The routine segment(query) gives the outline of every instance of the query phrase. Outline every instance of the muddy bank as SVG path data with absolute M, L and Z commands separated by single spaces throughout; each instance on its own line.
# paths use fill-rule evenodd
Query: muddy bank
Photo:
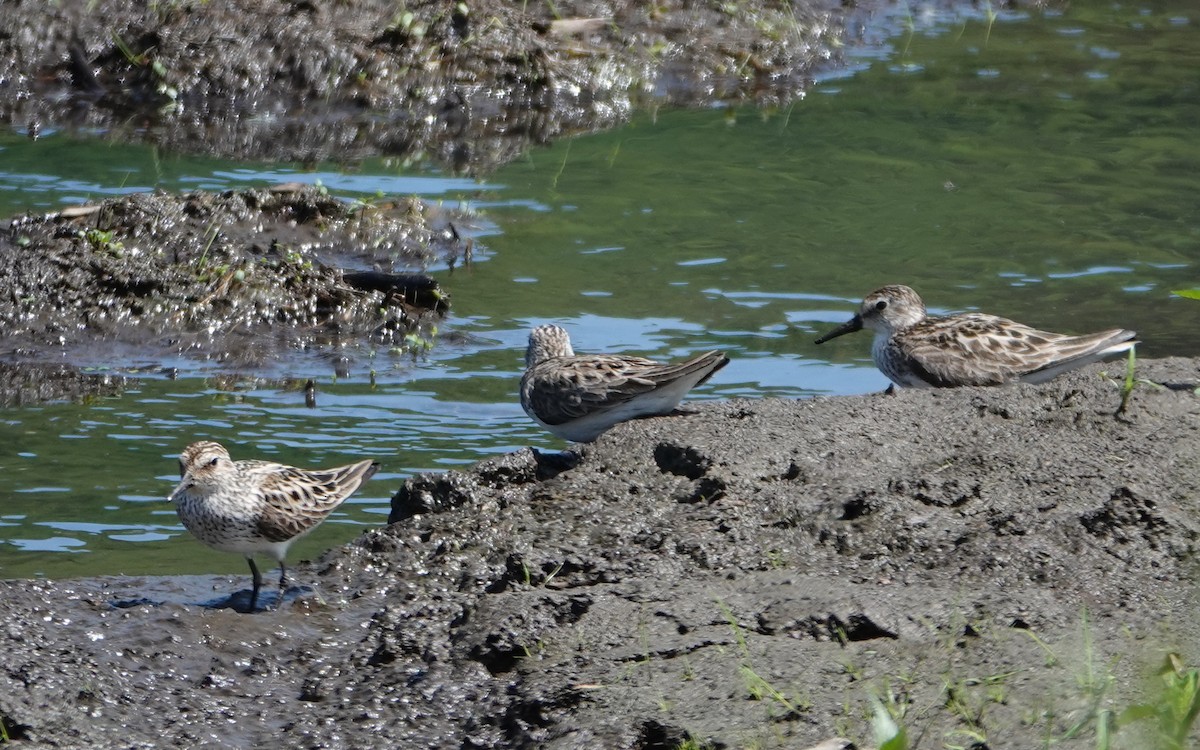
M 921 747 L 1095 747 L 1098 712 L 1125 708 L 1145 696 L 1166 650 L 1196 664 L 1195 556 L 1200 492 L 1198 360 L 1142 361 L 1138 375 L 1171 387 L 1138 386 L 1126 417 L 1114 417 L 1119 390 L 1096 366 L 1043 385 L 792 401 L 736 401 L 697 405 L 695 415 L 623 424 L 577 454 L 574 465 L 526 451 L 497 457 L 466 471 L 412 478 L 393 498 L 393 522 L 295 572 L 317 592 L 255 616 L 201 606 L 247 583 L 245 577 L 3 582 L 8 647 L 0 659 L 0 715 L 10 736 L 43 746 L 141 747 L 286 744 L 297 747 L 532 747 L 674 748 L 690 738 L 711 747 L 802 747 L 841 734 L 869 746 L 870 695 L 888 701 Z M 1137 725 L 1119 730 L 1123 746 L 1133 745 Z
M 880 44 L 879 28 L 868 33 L 868 19 L 897 15 L 891 2 L 844 4 L 833 2 L 645 3 L 390 3 L 374 0 L 320 4 L 244 0 L 234 3 L 101 1 L 89 3 L 10 3 L 0 21 L 0 120 L 35 137 L 43 131 L 67 129 L 235 158 L 351 162 L 369 156 L 438 160 L 460 171 L 484 172 L 557 135 L 618 125 L 638 103 L 692 104 L 731 100 L 774 106 L 802 94 L 816 65 L 837 63 L 837 50 L 847 43 Z M 46 217 L 17 217 L 0 237 L 0 313 L 0 361 L 153 368 L 181 355 L 274 376 L 293 373 L 268 367 L 282 355 L 318 360 L 305 374 L 346 371 L 381 351 L 420 349 L 429 343 L 422 303 L 407 288 L 373 273 L 405 273 L 470 260 L 470 218 L 439 212 L 415 201 L 350 208 L 319 194 L 251 191 L 229 195 L 133 196 Z M 72 389 L 89 394 L 90 378 L 77 377 Z M 959 7 L 953 0 L 938 0 L 935 10 Z
M 435 207 L 416 199 L 350 204 L 309 186 L 285 185 L 267 189 L 176 195 L 141 193 L 50 214 L 15 217 L 0 235 L 0 321 L 5 337 L 0 357 L 12 362 L 67 361 L 76 364 L 93 361 L 130 368 L 159 365 L 180 356 L 233 366 L 262 367 L 287 356 L 295 363 L 307 357 L 325 361 L 322 371 L 342 372 L 353 364 L 368 362 L 377 355 L 428 346 L 431 326 L 449 306 L 449 295 L 420 270 L 436 263 L 443 267 L 470 262 L 476 246 L 470 236 L 476 218 L 460 210 Z
M 398 4 L 381 0 L 324 3 L 245 0 L 230 3 L 101 1 L 97 3 L 9 3 L 0 23 L 0 101 L 0 119 L 33 133 L 52 128 L 97 129 L 179 150 L 246 159 L 352 162 L 365 156 L 390 155 L 408 159 L 434 158 L 461 171 L 482 172 L 556 136 L 611 126 L 626 119 L 639 100 L 685 103 L 730 99 L 767 103 L 787 100 L 802 91 L 813 66 L 834 56 L 846 11 L 830 0 L 789 3 L 593 2 L 523 3 L 483 0 L 455 4 L 434 0 Z

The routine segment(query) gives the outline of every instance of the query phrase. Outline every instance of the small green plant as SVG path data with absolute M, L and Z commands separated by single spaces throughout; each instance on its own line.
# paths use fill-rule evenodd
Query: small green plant
M 987 24 L 984 42 L 985 48 L 990 40 L 990 36 L 999 14 L 992 5 L 993 4 L 989 1 L 985 3 L 985 16 L 987 20 Z
M 1188 740 L 1200 711 L 1200 668 L 1186 668 L 1179 654 L 1169 653 L 1158 673 L 1162 681 L 1162 692 L 1158 699 L 1150 703 L 1133 705 L 1120 712 L 1112 722 L 1116 729 L 1136 722 L 1150 722 L 1155 724 L 1155 750 L 1183 750 L 1196 746 Z M 1107 750 L 1111 747 L 1106 727 L 1103 737 L 1098 730 L 1098 739 L 1104 739 L 1096 745 L 1101 750 Z
M 903 725 L 899 723 L 904 718 L 905 706 L 895 701 L 889 693 L 887 705 L 877 697 L 872 694 L 871 699 L 873 714 L 871 723 L 876 744 L 879 750 L 908 750 L 909 746 L 906 731 Z
M 404 336 L 403 342 L 405 346 L 395 353 L 401 353 L 405 351 L 411 352 L 414 356 L 420 353 L 426 352 L 433 348 L 434 344 L 434 333 L 427 337 L 419 335 L 416 333 L 409 333 Z
M 203 271 L 207 263 L 208 254 L 218 234 L 218 229 L 216 225 L 216 220 L 214 219 L 205 230 L 205 234 L 207 234 L 208 238 L 200 256 L 195 263 L 195 268 L 198 272 Z
M 1094 723 L 1097 738 L 1105 738 L 1110 731 L 1112 718 L 1110 709 L 1105 708 L 1106 699 L 1116 680 L 1113 670 L 1116 660 L 1111 661 L 1104 670 L 1098 670 L 1088 614 L 1086 609 L 1083 613 L 1081 626 L 1084 651 L 1083 659 L 1084 671 L 1078 678 L 1078 685 L 1087 702 L 1087 707 L 1080 718 L 1067 730 L 1061 739 L 1069 739 L 1078 736 L 1085 728 Z M 1098 750 L 1106 750 L 1107 744 L 1098 744 Z
M 523 653 L 523 657 L 528 660 L 538 660 L 544 657 L 546 650 L 546 646 L 543 640 L 539 639 L 532 644 L 532 646 L 522 644 L 521 647 Z
M 313 261 L 300 250 L 292 247 L 287 247 L 283 253 L 283 262 L 288 265 L 296 266 L 303 270 L 311 270 L 313 267 Z
M 114 30 L 112 37 L 115 45 L 130 64 L 138 67 L 149 68 L 156 83 L 156 91 L 167 100 L 161 110 L 165 113 L 173 112 L 178 105 L 179 92 L 177 88 L 169 82 L 169 71 L 161 61 L 152 57 L 149 51 L 141 53 L 135 53 L 121 37 Z
M 122 243 L 116 240 L 113 232 L 96 229 L 90 229 L 83 232 L 82 235 L 94 251 L 105 252 L 115 257 L 120 257 L 123 255 L 124 247 Z
M 1047 668 L 1059 665 L 1059 659 L 1057 655 L 1046 642 L 1030 629 L 1026 628 L 1021 628 L 1017 631 L 1023 633 L 1033 640 L 1043 651 L 1045 655 L 1045 659 L 1044 663 Z
M 426 35 L 426 28 L 423 24 L 417 21 L 415 15 L 410 11 L 402 9 L 396 12 L 391 21 L 385 29 L 386 33 L 403 39 L 420 40 Z
M 1142 385 L 1161 390 L 1165 387 L 1160 384 L 1143 378 L 1136 378 L 1135 374 L 1136 356 L 1136 347 L 1132 347 L 1128 350 L 1127 363 L 1124 378 L 1120 383 L 1121 395 L 1121 401 L 1115 413 L 1118 417 L 1123 416 L 1126 412 L 1131 395 L 1137 386 Z
M 945 708 L 963 723 L 966 727 L 953 730 L 950 734 L 963 737 L 968 740 L 970 748 L 987 744 L 983 728 L 983 719 L 991 695 L 979 699 L 969 688 L 980 683 L 976 681 L 952 681 L 944 678 Z M 947 743 L 946 747 L 950 748 L 955 747 Z
M 567 140 L 564 150 L 562 160 L 557 171 L 554 175 L 551 181 L 551 190 L 557 190 L 559 181 L 565 171 L 569 158 L 573 141 Z
M 1195 299 L 1200 300 L 1200 288 L 1192 288 L 1194 289 L 1174 290 L 1171 293 L 1177 296 L 1189 299 Z M 1200 396 L 1200 388 L 1196 388 L 1196 394 Z
M 548 573 L 542 582 L 542 586 L 548 586 L 550 582 L 563 568 L 565 564 L 565 561 L 561 561 L 549 574 Z
M 807 703 L 796 701 L 775 687 L 755 670 L 751 661 L 748 644 L 744 631 L 727 605 L 718 599 L 717 604 L 728 624 L 737 644 L 741 657 L 739 671 L 748 694 L 755 701 L 771 701 L 783 708 L 787 715 L 799 715 L 810 707 Z
M 359 213 L 359 221 L 365 219 L 368 210 L 375 209 L 385 197 L 385 195 L 382 190 L 377 190 L 374 196 L 370 197 L 365 197 L 361 196 L 355 197 L 347 207 L 347 214 Z
M 680 678 L 684 681 L 692 681 L 696 679 L 696 672 L 690 661 L 686 657 L 683 657 L 684 668 Z

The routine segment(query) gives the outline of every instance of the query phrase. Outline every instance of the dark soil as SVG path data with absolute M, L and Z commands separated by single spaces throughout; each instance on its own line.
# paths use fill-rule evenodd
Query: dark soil
M 872 696 L 892 706 L 916 747 L 1095 748 L 1098 720 L 1154 695 L 1153 673 L 1170 650 L 1195 665 L 1200 403 L 1195 393 L 1198 361 L 1142 362 L 1139 375 L 1172 387 L 1138 386 L 1127 414 L 1117 418 L 1118 388 L 1094 367 L 1039 387 L 902 392 L 898 395 L 697 405 L 695 414 L 623 424 L 575 454 L 499 456 L 468 471 L 411 478 L 395 494 L 391 524 L 294 572 L 312 590 L 256 615 L 221 607 L 246 576 L 3 582 L 5 652 L 0 657 L 0 727 L 14 747 L 675 748 L 690 739 L 712 748 L 803 747 L 841 734 L 867 746 Z M 553 136 L 617 124 L 639 100 L 785 102 L 855 23 L 857 11 L 830 4 L 738 3 L 264 2 L 44 3 L 6 2 L 0 26 L 0 118 L 35 135 L 44 127 L 95 128 L 180 149 L 254 158 L 348 161 L 379 154 L 438 159 L 459 170 L 484 171 Z M 251 364 L 303 351 L 340 365 L 377 347 L 406 346 L 446 302 L 425 280 L 394 275 L 470 259 L 469 217 L 435 214 L 418 202 L 351 207 L 311 189 L 135 196 L 46 217 L 18 217 L 0 237 L 0 358 L 28 362 L 127 351 L 130 364 L 156 364 L 169 354 Z M 0 371 L 0 397 L 8 404 L 120 388 L 120 381 L 41 365 Z M 1144 731 L 1136 724 L 1117 733 L 1126 748 Z
M 1120 710 L 1153 694 L 1153 673 L 1169 650 L 1196 661 L 1195 553 L 1200 526 L 1199 361 L 1141 362 L 1138 375 L 1171 387 L 1138 386 L 1125 416 L 1114 417 L 1120 391 L 1096 366 L 1041 386 L 930 391 L 798 401 L 738 401 L 697 405 L 695 414 L 622 424 L 573 455 L 547 456 L 524 451 L 483 462 L 472 470 L 411 478 L 394 497 L 393 522 L 295 574 L 318 592 L 287 601 L 280 610 L 248 615 L 201 604 L 246 585 L 246 577 L 4 582 L 6 651 L 0 658 L 0 716 L 10 736 L 44 747 L 278 746 L 324 748 L 528 747 L 673 748 L 690 738 L 713 747 L 803 747 L 840 734 L 868 746 L 871 695 L 900 708 L 914 747 L 1095 748 L 1098 712 Z M 1133 747 L 1140 728 L 1121 728 L 1118 747 Z
M 417 0 L 400 4 L 386 0 L 237 0 L 230 2 L 185 1 L 6 2 L 0 29 L 0 118 L 36 135 L 43 128 L 104 129 L 115 137 L 142 139 L 168 148 L 244 159 L 352 162 L 367 156 L 387 155 L 410 159 L 433 158 L 459 171 L 484 172 L 519 155 L 530 146 L 566 134 L 610 127 L 626 119 L 638 102 L 696 103 L 728 98 L 762 104 L 784 101 L 803 91 L 813 66 L 834 56 L 847 12 L 834 0 L 735 2 L 515 2 L 511 0 Z
M 50 215 L 16 217 L 0 237 L 0 325 L 5 334 L 0 358 L 24 362 L 60 359 L 65 352 L 72 363 L 125 361 L 130 367 L 181 355 L 237 366 L 259 366 L 306 351 L 327 360 L 324 370 L 342 371 L 353 360 L 365 361 L 374 351 L 425 346 L 424 322 L 442 314 L 450 300 L 431 278 L 416 272 L 434 262 L 444 265 L 470 261 L 474 248 L 469 235 L 473 219 L 460 211 L 441 210 L 415 199 L 355 206 L 306 186 L 286 185 L 270 189 L 182 195 L 136 194 Z

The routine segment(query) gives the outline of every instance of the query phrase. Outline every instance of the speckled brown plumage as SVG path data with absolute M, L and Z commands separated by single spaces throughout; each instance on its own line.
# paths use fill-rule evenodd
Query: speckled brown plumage
M 559 437 L 578 442 L 590 442 L 617 423 L 635 418 L 671 413 L 690 389 L 704 382 L 730 360 L 720 351 L 710 351 L 681 363 L 661 363 L 639 357 L 616 355 L 575 355 L 565 330 L 557 326 L 548 325 L 535 328 L 530 335 L 526 358 L 527 368 L 521 380 L 521 403 L 527 414 L 537 423 Z
M 253 558 L 254 554 L 268 554 L 280 564 L 280 587 L 286 584 L 285 556 L 290 543 L 310 532 L 378 470 L 378 464 L 368 461 L 322 470 L 306 470 L 271 462 L 255 460 L 233 461 L 224 447 L 210 440 L 190 444 L 180 456 L 181 482 L 170 496 L 185 527 L 202 542 L 217 549 L 242 554 L 248 561 L 255 581 L 249 609 L 254 610 L 262 580 Z
M 940 317 L 928 317 L 923 300 L 908 286 L 892 285 L 879 288 L 865 298 L 858 313 L 850 321 L 818 339 L 818 343 L 867 327 L 876 333 L 871 352 L 878 368 L 895 383 L 902 386 L 940 387 L 997 385 L 1017 381 L 1033 383 L 1045 382 L 1061 373 L 1133 347 L 1136 334 L 1131 330 L 1116 329 L 1076 336 L 1038 330 L 1004 318 L 981 313 L 969 313 Z

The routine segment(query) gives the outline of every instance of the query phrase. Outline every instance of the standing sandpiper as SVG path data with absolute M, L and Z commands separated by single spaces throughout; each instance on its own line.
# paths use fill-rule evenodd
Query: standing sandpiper
M 897 385 L 911 387 L 989 386 L 1013 382 L 1042 383 L 1065 372 L 1134 347 L 1135 331 L 1116 329 L 1076 336 L 1043 331 L 1003 318 L 981 313 L 967 313 L 942 317 L 928 317 L 923 301 L 913 289 L 899 284 L 878 288 L 865 298 L 858 313 L 851 320 L 816 340 L 817 344 L 867 327 L 876 333 L 871 352 L 876 366 Z
M 232 461 L 226 449 L 216 442 L 203 441 L 190 444 L 179 457 L 181 481 L 170 496 L 185 527 L 202 542 L 218 550 L 238 553 L 246 556 L 254 582 L 248 611 L 254 612 L 263 578 L 252 557 L 256 554 L 266 554 L 279 562 L 281 598 L 286 584 L 285 555 L 290 544 L 314 529 L 378 470 L 378 463 L 367 461 L 329 469 L 311 471 L 265 461 L 252 460 Z
M 575 355 L 567 332 L 559 326 L 543 324 L 530 332 L 526 358 L 527 368 L 521 380 L 521 404 L 528 415 L 538 424 L 557 436 L 573 442 L 590 442 L 617 423 L 640 417 L 670 414 L 690 389 L 704 382 L 730 361 L 721 351 L 710 351 L 678 364 L 663 364 L 645 358 L 615 355 Z

